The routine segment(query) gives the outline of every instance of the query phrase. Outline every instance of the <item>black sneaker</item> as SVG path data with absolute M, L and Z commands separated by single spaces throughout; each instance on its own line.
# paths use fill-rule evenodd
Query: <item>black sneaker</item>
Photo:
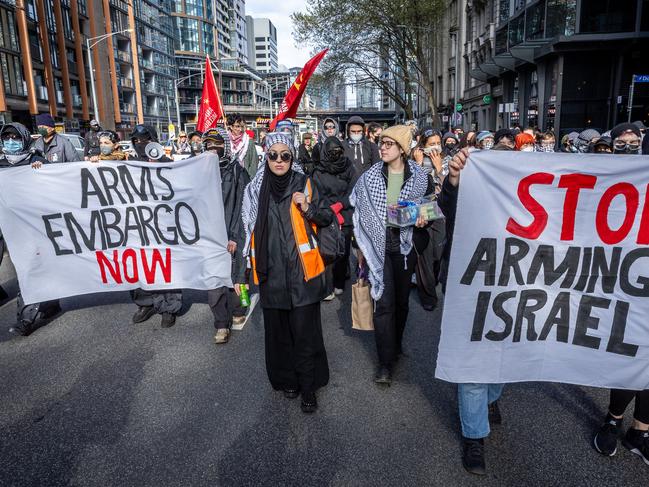
M 176 315 L 171 313 L 162 313 L 161 326 L 163 328 L 169 328 L 174 326 L 176 321 Z
M 633 453 L 640 456 L 647 465 L 649 465 L 649 431 L 643 431 L 631 428 L 629 428 L 622 442 L 624 446 L 630 450 Z
M 153 306 L 139 306 L 137 312 L 133 315 L 132 322 L 135 323 L 141 323 L 146 321 L 150 319 L 156 312 Z
M 486 468 L 484 454 L 484 439 L 471 439 L 462 437 L 463 456 L 462 461 L 465 469 L 470 473 L 478 475 L 486 475 Z
M 618 445 L 618 439 L 621 433 L 622 419 L 613 418 L 610 414 L 607 414 L 605 421 L 598 431 L 593 441 L 595 449 L 600 453 L 607 456 L 613 456 L 616 454 Z
M 318 406 L 316 396 L 314 392 L 306 393 L 303 392 L 302 395 L 301 405 L 301 409 L 304 413 L 308 414 L 313 413 L 317 410 Z
M 488 417 L 490 424 L 495 424 L 499 425 L 502 424 L 502 416 L 498 405 L 498 401 L 495 401 L 488 405 Z
M 28 336 L 35 331 L 36 327 L 34 323 L 23 321 L 19 321 L 12 327 L 8 330 L 12 333 L 21 336 Z
M 390 368 L 386 366 L 379 366 L 374 379 L 375 383 L 380 384 L 390 385 L 392 381 L 392 377 Z

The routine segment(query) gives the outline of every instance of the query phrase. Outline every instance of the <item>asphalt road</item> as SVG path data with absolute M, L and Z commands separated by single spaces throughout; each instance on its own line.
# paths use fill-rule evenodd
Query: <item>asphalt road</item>
M 527 383 L 508 386 L 500 403 L 504 420 L 487 441 L 488 476 L 481 478 L 467 474 L 461 466 L 455 386 L 433 379 L 442 310 L 424 312 L 413 291 L 405 343 L 406 357 L 400 362 L 391 388 L 378 388 L 372 381 L 375 352 L 372 334 L 350 330 L 350 290 L 342 298 L 322 305 L 324 332 L 331 372 L 331 383 L 319 393 L 320 410 L 312 417 L 301 413 L 298 400 L 288 400 L 269 386 L 265 372 L 261 314 L 258 308 L 242 331 L 235 332 L 229 344 L 217 347 L 212 343 L 213 329 L 205 292 L 185 292 L 185 305 L 175 327 L 162 331 L 157 317 L 140 326 L 129 323 L 134 309 L 126 292 L 62 299 L 64 314 L 28 338 L 14 338 L 6 331 L 15 320 L 15 299 L 4 300 L 0 308 L 0 485 L 5 486 L 217 486 L 427 486 L 502 485 L 523 486 L 649 486 L 649 467 L 622 447 L 615 458 L 603 458 L 591 448 L 591 435 L 606 409 L 607 391 L 556 384 Z M 0 282 L 13 299 L 17 290 L 11 262 L 6 258 L 0 269 Z

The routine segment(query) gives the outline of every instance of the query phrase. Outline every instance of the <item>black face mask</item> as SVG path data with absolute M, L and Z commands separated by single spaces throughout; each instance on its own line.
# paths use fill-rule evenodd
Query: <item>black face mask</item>
M 639 154 L 640 150 L 639 146 L 637 149 L 632 149 L 628 147 L 625 147 L 627 148 L 621 150 L 617 149 L 614 149 L 614 153 L 617 154 L 631 154 L 635 155 Z
M 134 149 L 136 153 L 139 157 L 146 157 L 146 150 L 145 152 L 146 147 L 149 143 L 148 141 L 146 142 L 142 142 L 133 144 Z

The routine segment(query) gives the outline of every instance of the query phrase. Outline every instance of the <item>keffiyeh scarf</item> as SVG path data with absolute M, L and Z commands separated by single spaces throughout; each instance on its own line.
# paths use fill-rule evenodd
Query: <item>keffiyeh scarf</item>
M 380 300 L 384 289 L 383 277 L 385 258 L 387 211 L 387 200 L 386 183 L 383 173 L 383 162 L 378 162 L 365 172 L 358 180 L 350 196 L 350 201 L 354 209 L 353 218 L 355 239 L 368 264 L 369 270 L 369 279 L 371 286 L 371 294 L 374 300 Z M 425 196 L 428 185 L 428 175 L 411 159 L 408 163 L 411 174 L 401 189 L 400 200 L 409 200 Z M 405 227 L 400 229 L 400 253 L 406 257 L 412 249 L 413 227 Z
M 235 138 L 230 133 L 230 138 L 232 154 L 233 159 L 237 159 L 241 166 L 244 167 L 244 160 L 247 153 L 250 139 L 245 130 L 240 136 Z

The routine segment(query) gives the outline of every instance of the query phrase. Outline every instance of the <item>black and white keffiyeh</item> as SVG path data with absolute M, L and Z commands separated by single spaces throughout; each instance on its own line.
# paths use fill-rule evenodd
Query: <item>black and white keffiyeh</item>
M 245 244 L 243 250 L 244 257 L 248 256 L 249 252 L 251 237 L 254 230 L 258 212 L 258 208 L 259 196 L 267 164 L 267 154 L 265 154 L 263 160 L 251 182 L 245 188 L 242 206 L 242 220 L 244 225 L 245 235 Z M 279 143 L 286 144 L 293 155 L 293 158 L 291 170 L 304 175 L 303 169 L 296 159 L 290 138 L 284 134 L 278 133 L 271 133 L 266 136 L 265 143 L 266 152 L 273 145 Z
M 354 233 L 357 243 L 367 262 L 369 269 L 369 279 L 371 286 L 371 294 L 374 300 L 380 300 L 384 289 L 383 277 L 385 258 L 387 211 L 387 192 L 386 183 L 383 173 L 383 162 L 378 162 L 365 172 L 358 180 L 350 196 L 350 201 L 354 209 L 353 217 Z M 428 185 L 428 175 L 413 161 L 409 159 L 408 163 L 411 174 L 402 187 L 399 200 L 411 200 L 425 196 Z M 412 249 L 413 227 L 405 227 L 400 229 L 400 253 L 406 257 Z

